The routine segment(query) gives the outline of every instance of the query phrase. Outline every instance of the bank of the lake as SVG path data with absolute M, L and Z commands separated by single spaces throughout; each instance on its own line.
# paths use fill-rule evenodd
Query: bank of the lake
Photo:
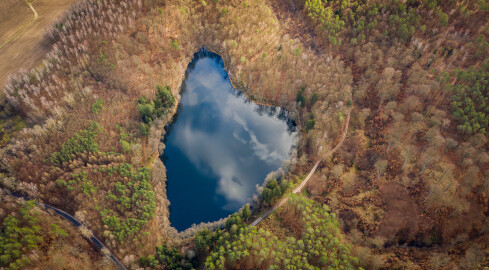
M 282 162 L 289 159 L 291 150 L 295 142 L 295 126 L 285 110 L 256 104 L 247 99 L 246 95 L 232 87 L 221 57 L 206 50 L 202 50 L 195 54 L 188 67 L 182 87 L 180 104 L 172 122 L 166 129 L 167 133 L 164 140 L 165 150 L 161 157 L 167 169 L 167 193 L 170 204 L 170 218 L 172 226 L 179 230 L 184 230 L 194 223 L 211 222 L 227 216 L 241 207 L 252 197 L 256 190 L 256 186 L 262 184 L 267 174 L 282 167 Z

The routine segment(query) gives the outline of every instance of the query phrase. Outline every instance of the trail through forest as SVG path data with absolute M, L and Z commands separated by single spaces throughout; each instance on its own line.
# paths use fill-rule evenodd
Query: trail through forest
M 276 210 L 288 201 L 288 197 L 284 197 L 282 200 L 273 207 L 264 213 L 255 220 L 250 225 L 256 226 L 258 224 Z M 345 139 L 348 131 L 349 124 L 351 112 L 353 109 L 352 107 L 348 113 L 342 136 L 340 140 L 337 144 L 330 152 L 325 155 L 325 157 L 328 157 L 334 153 L 341 146 Z M 307 176 L 301 183 L 298 187 L 294 189 L 292 193 L 296 194 L 301 192 L 302 188 L 306 185 L 316 170 L 318 166 L 323 159 L 319 159 L 315 164 Z

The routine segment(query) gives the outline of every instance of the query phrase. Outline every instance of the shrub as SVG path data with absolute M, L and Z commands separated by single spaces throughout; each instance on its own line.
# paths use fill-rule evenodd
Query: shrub
M 68 233 L 64 230 L 60 228 L 57 224 L 51 224 L 51 234 L 57 237 L 67 237 L 68 235 Z
M 70 179 L 66 181 L 61 179 L 57 180 L 57 185 L 60 187 L 65 187 L 70 191 L 74 191 L 78 190 L 82 191 L 85 195 L 89 196 L 93 194 L 97 189 L 88 178 L 88 173 L 86 172 L 80 172 L 82 173 L 72 174 L 71 175 Z
M 131 145 L 130 143 L 126 141 L 121 139 L 120 141 L 121 147 L 123 152 L 127 152 L 131 150 Z
M 149 125 L 145 123 L 141 123 L 140 126 L 140 130 L 143 136 L 147 137 L 149 134 L 150 129 Z
M 301 54 L 301 49 L 299 46 L 294 52 L 296 56 L 300 56 Z
M 97 114 L 99 113 L 101 109 L 105 109 L 104 105 L 103 107 L 103 103 L 102 99 L 99 98 L 91 107 L 91 109 L 92 113 Z
M 301 107 L 304 107 L 306 102 L 305 96 L 303 95 L 305 90 L 305 87 L 301 87 L 298 92 L 296 96 L 296 100 L 297 104 Z
M 179 50 L 179 45 L 177 40 L 175 39 L 173 40 L 172 40 L 171 44 L 171 48 L 175 50 Z
M 73 159 L 73 155 L 80 153 L 87 152 L 98 152 L 99 148 L 98 144 L 95 139 L 95 138 L 101 129 L 98 123 L 92 122 L 88 128 L 77 133 L 63 144 L 59 152 L 55 152 L 51 154 L 50 161 L 55 164 L 60 165 L 64 162 L 68 161 Z
M 311 112 L 309 119 L 306 122 L 306 132 L 308 132 L 312 129 L 313 129 L 315 125 L 315 121 L 314 116 Z
M 439 10 L 438 13 L 439 20 L 439 24 L 442 26 L 447 26 L 448 24 L 448 15 L 441 10 Z
M 308 132 L 312 129 L 314 128 L 315 124 L 315 120 L 313 119 L 308 119 L 306 122 L 306 132 Z
M 143 104 L 138 104 L 138 109 L 141 116 L 144 122 L 150 124 L 153 122 L 154 118 L 154 111 L 155 111 L 153 102 L 149 103 Z
M 340 122 L 343 122 L 344 118 L 344 116 L 342 112 L 339 112 L 338 114 L 338 118 Z
M 272 204 L 275 200 L 279 198 L 285 193 L 289 186 L 289 182 L 285 181 L 287 180 L 282 180 L 279 185 L 277 180 L 273 179 L 271 180 L 266 182 L 266 183 L 261 194 L 261 199 L 264 203 L 268 205 Z
M 140 266 L 144 267 L 157 268 L 160 266 L 160 268 L 173 270 L 180 269 L 180 270 L 193 269 L 198 265 L 198 261 L 195 259 L 189 262 L 176 248 L 169 248 L 164 244 L 156 248 L 156 254 L 145 257 L 140 257 Z
M 168 112 L 169 109 L 175 104 L 175 100 L 170 88 L 168 86 L 162 87 L 161 85 L 157 85 L 157 92 L 156 97 L 154 101 L 150 101 L 144 96 L 138 99 L 138 109 L 143 120 L 146 124 L 150 125 L 157 118 L 161 117 Z
M 317 101 L 318 99 L 318 95 L 319 94 L 315 93 L 311 96 L 310 103 L 311 109 Z

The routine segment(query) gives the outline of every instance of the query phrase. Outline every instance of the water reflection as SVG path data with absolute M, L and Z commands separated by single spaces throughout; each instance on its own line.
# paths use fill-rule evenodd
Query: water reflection
M 194 223 L 213 221 L 226 216 L 240 208 L 255 192 L 257 184 L 261 184 L 268 173 L 279 168 L 284 160 L 288 159 L 294 140 L 295 127 L 287 117 L 287 113 L 284 109 L 262 106 L 249 102 L 243 94 L 232 87 L 220 57 L 206 51 L 201 51 L 194 58 L 187 71 L 187 75 L 182 87 L 182 96 L 177 119 L 169 128 L 169 132 L 166 138 L 166 148 L 163 159 L 167 168 L 168 182 L 168 195 L 171 205 L 170 219 L 175 228 L 182 230 Z

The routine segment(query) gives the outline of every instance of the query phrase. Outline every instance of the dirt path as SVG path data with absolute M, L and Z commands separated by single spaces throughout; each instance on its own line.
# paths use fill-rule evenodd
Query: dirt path
M 319 47 L 311 30 L 307 25 L 307 24 L 301 13 L 297 8 L 293 0 L 285 0 L 291 8 L 291 12 L 295 15 L 299 17 L 299 23 L 305 27 L 307 34 L 311 37 L 308 39 L 304 38 L 301 34 L 300 36 L 302 40 L 310 40 L 312 43 L 312 47 L 319 53 L 321 57 L 325 56 L 322 51 Z M 249 225 L 255 226 L 288 201 L 288 197 L 285 197 L 280 201 L 273 207 L 264 213 Z M 324 156 L 327 157 L 333 154 L 341 146 L 345 139 L 348 131 L 349 124 L 351 112 L 353 110 L 353 106 L 349 111 L 347 117 L 342 136 L 340 140 L 332 150 Z M 302 188 L 306 185 L 312 176 L 315 172 L 322 159 L 319 159 L 315 164 L 305 179 L 301 183 L 299 186 L 294 189 L 292 193 L 296 194 L 301 192 Z
M 45 27 L 49 27 L 77 0 L 35 0 L 30 10 L 25 7 L 18 4 L 6 7 L 10 11 L 5 13 L 6 15 L 0 17 L 0 36 L 8 38 L 8 42 L 2 42 L 2 47 L 0 47 L 0 101 L 3 100 L 3 88 L 7 80 L 9 74 L 16 72 L 20 68 L 24 68 L 28 70 L 37 66 L 51 49 L 51 46 L 44 39 L 43 35 Z M 18 29 L 19 26 L 28 23 L 23 27 L 12 35 L 12 29 Z M 33 14 L 37 18 L 33 21 L 31 15 L 27 16 L 26 10 Z M 30 24 L 26 19 L 30 17 Z
M 276 210 L 288 201 L 288 197 L 285 197 L 270 209 L 264 213 L 255 220 L 250 225 L 256 226 L 258 224 Z M 337 151 L 344 141 L 346 137 L 348 131 L 350 119 L 351 112 L 353 109 L 352 107 L 348 113 L 342 136 L 340 140 L 334 148 L 324 156 L 328 157 L 331 155 L 336 151 Z M 297 188 L 294 189 L 292 193 L 296 194 L 301 192 L 302 188 L 306 185 L 312 176 L 315 172 L 322 159 L 318 160 L 314 166 L 306 177 Z

